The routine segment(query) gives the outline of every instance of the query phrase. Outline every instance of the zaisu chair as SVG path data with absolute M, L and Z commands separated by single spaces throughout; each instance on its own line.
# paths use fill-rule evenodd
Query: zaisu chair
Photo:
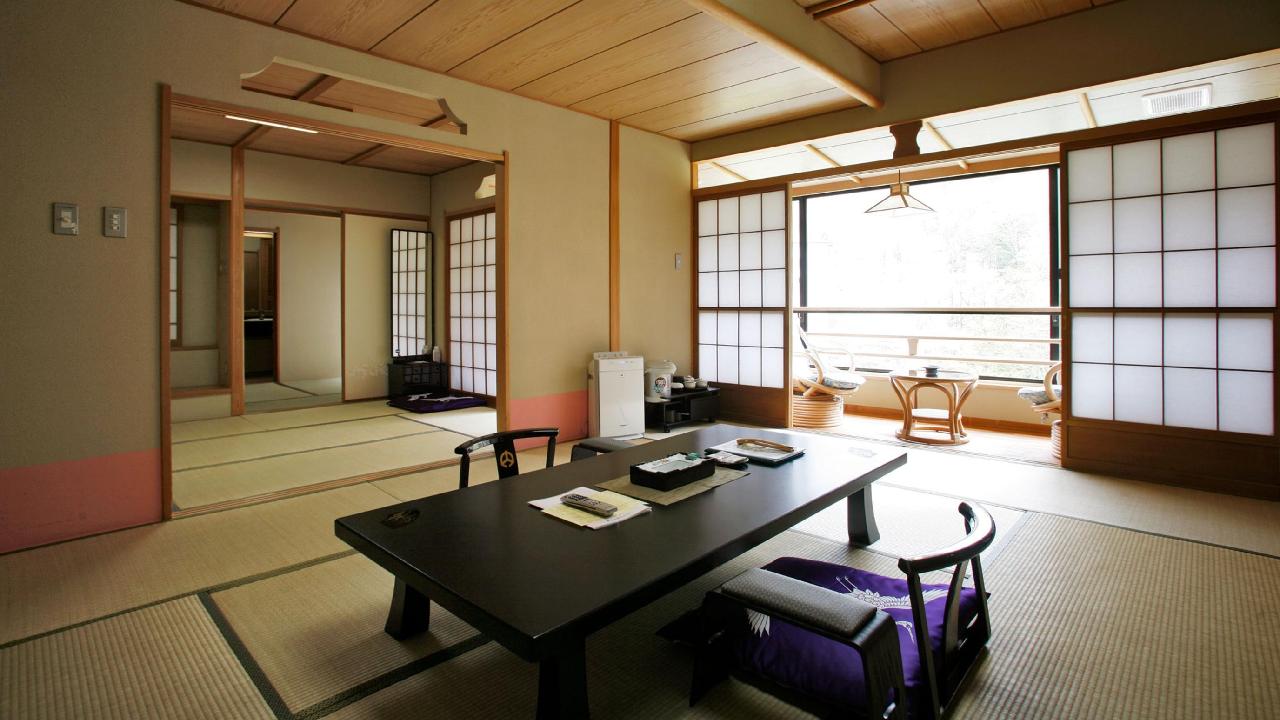
M 816 428 L 838 427 L 843 419 L 844 399 L 858 390 L 866 381 L 864 377 L 855 373 L 856 360 L 847 349 L 836 347 L 814 347 L 803 330 L 798 330 L 801 344 L 813 368 L 812 372 L 801 368 L 794 381 L 801 395 L 793 399 L 796 425 L 803 427 Z M 848 370 L 841 369 L 839 359 L 834 365 L 827 360 L 828 356 L 842 358 Z
M 551 468 L 554 464 L 556 439 L 559 428 L 532 428 L 493 433 L 475 438 L 456 447 L 454 452 L 461 456 L 459 471 L 459 488 L 467 488 L 469 483 L 469 469 L 472 453 L 487 447 L 493 447 L 494 457 L 497 464 L 499 479 L 519 475 L 518 457 L 515 446 L 517 440 L 536 438 L 547 438 L 547 446 L 546 467 Z
M 1017 393 L 1018 397 L 1031 403 L 1033 410 L 1041 414 L 1045 418 L 1052 414 L 1060 417 L 1062 402 L 1061 398 L 1062 390 L 1061 379 L 1062 363 L 1059 362 L 1048 369 L 1043 380 L 1043 387 L 1027 387 L 1019 389 Z M 1052 451 L 1055 458 L 1061 459 L 1061 419 L 1056 419 L 1051 423 Z M 1053 379 L 1058 379 L 1059 383 L 1055 384 Z
M 822 717 L 939 719 L 991 635 L 980 555 L 994 539 L 995 523 L 985 508 L 960 503 L 967 536 L 953 546 L 920 557 L 899 559 L 899 567 L 906 579 L 891 578 L 837 564 L 787 557 L 740 575 L 707 594 L 702 607 L 704 630 L 695 663 L 690 705 L 694 704 L 715 684 L 730 674 Z M 953 566 L 949 585 L 924 585 L 920 575 Z M 971 564 L 974 587 L 962 586 Z

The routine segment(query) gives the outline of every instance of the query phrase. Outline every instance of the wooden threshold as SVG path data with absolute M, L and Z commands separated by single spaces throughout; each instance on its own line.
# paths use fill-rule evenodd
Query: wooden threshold
M 201 386 L 203 387 L 185 388 L 176 388 L 171 390 L 171 398 L 176 399 L 198 397 L 222 395 L 230 394 L 231 390 L 229 387 L 215 386 Z

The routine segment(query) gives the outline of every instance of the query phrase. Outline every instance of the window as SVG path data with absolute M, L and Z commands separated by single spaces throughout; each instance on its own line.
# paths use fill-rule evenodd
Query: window
M 430 309 L 430 285 L 431 273 L 430 244 L 431 234 L 427 232 L 393 229 L 391 233 L 391 271 L 392 275 L 391 318 L 391 329 L 393 357 L 415 357 L 427 354 L 431 350 L 427 346 L 427 326 Z
M 700 201 L 698 205 L 698 375 L 712 382 L 776 388 L 786 388 L 784 357 L 786 290 L 786 192 L 781 190 Z
M 180 258 L 181 238 L 180 226 L 181 210 L 176 206 L 170 206 L 169 239 L 169 339 L 172 346 L 181 347 L 181 262 Z
M 449 218 L 449 239 L 449 334 L 450 389 L 490 396 L 497 395 L 497 338 L 496 215 L 492 210 Z
M 1072 417 L 1267 435 L 1274 434 L 1274 319 L 1276 303 L 1275 257 L 1276 247 L 1275 123 L 1268 123 L 1069 151 L 1068 156 L 1069 301 L 1072 348 L 1070 410 Z
M 885 187 L 806 197 L 800 200 L 801 271 L 799 293 L 804 307 L 840 309 L 836 312 L 803 312 L 802 324 L 820 346 L 846 345 L 867 369 L 891 370 L 912 368 L 930 362 L 992 378 L 1039 380 L 1057 357 L 1056 292 L 1056 168 L 1040 168 L 909 184 L 911 193 L 936 211 L 906 216 L 864 212 L 888 192 Z

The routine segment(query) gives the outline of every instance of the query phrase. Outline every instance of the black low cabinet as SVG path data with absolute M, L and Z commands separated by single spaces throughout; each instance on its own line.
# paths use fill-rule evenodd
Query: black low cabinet
M 443 392 L 446 388 L 447 364 L 443 362 L 425 361 L 388 363 L 388 397 L 396 397 Z
M 663 432 L 669 432 L 672 428 L 695 422 L 714 422 L 719 410 L 719 387 L 673 392 L 672 397 L 656 401 L 645 400 L 645 427 L 661 428 Z

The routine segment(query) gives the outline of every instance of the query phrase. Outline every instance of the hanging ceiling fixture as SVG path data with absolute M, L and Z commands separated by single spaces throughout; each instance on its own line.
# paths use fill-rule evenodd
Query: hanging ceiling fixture
M 868 208 L 865 212 L 869 213 L 884 212 L 893 216 L 913 215 L 924 212 L 934 212 L 933 208 L 911 195 L 907 183 L 902 182 L 900 169 L 898 175 L 898 182 L 889 186 L 889 195 Z

